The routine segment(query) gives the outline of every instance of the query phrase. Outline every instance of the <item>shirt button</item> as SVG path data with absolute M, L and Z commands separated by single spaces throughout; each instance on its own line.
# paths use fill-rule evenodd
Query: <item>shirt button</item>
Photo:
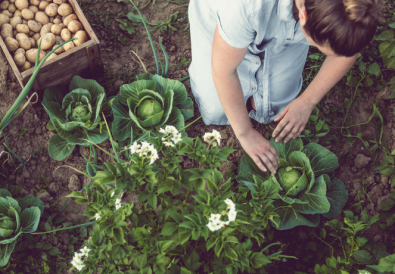
M 257 61 L 256 64 L 259 65 L 261 63 Z
M 256 87 L 252 87 L 252 90 L 256 90 Z

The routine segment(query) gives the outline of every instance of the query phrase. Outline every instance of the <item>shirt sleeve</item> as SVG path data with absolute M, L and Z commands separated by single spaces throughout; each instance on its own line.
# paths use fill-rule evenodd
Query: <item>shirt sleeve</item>
M 256 34 L 255 30 L 251 27 L 251 18 L 248 11 L 248 5 L 246 5 L 244 0 L 225 0 L 223 5 L 218 9 L 217 16 L 217 23 L 220 34 L 225 41 L 231 46 L 237 48 L 245 48 L 249 46 L 254 40 Z

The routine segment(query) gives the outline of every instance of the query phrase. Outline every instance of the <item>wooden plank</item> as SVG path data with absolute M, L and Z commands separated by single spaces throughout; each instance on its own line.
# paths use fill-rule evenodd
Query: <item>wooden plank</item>
M 83 73 L 87 69 L 89 68 L 89 63 L 87 54 L 85 48 L 91 46 L 95 44 L 95 40 L 91 40 L 83 44 L 64 53 L 63 52 L 64 56 L 59 56 L 44 63 L 43 67 L 41 68 L 37 78 L 38 85 L 43 89 L 47 88 L 47 87 L 64 83 L 70 81 L 73 76 Z M 25 83 L 29 80 L 32 74 L 32 69 L 28 69 L 30 70 L 22 73 Z
M 11 67 L 16 77 L 22 88 L 24 87 L 23 83 L 23 79 L 19 70 L 14 61 L 12 56 L 8 50 L 1 36 L 0 38 L 0 45 L 7 59 L 9 64 Z
M 91 46 L 86 48 L 88 59 L 89 65 L 92 72 L 98 71 L 102 65 L 101 62 L 100 52 L 99 48 L 97 44 Z
M 85 30 L 88 34 L 90 37 L 90 38 L 95 40 L 97 44 L 100 44 L 100 42 L 93 30 L 82 11 L 79 5 L 76 0 L 69 0 L 69 2 L 72 6 L 74 10 L 74 12 L 77 16 L 79 20 L 82 24 Z

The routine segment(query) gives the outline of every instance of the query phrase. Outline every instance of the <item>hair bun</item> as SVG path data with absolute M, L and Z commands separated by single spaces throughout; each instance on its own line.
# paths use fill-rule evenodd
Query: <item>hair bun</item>
M 380 9 L 380 2 L 377 0 L 343 0 L 343 1 L 345 8 L 345 12 L 349 20 L 353 21 L 354 22 L 359 22 L 363 23 L 365 20 L 369 20 L 369 17 L 373 17 L 376 20 Z

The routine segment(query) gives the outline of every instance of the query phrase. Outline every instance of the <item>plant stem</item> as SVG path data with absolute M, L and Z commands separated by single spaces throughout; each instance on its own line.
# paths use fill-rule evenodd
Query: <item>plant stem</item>
M 33 234 L 38 234 L 38 235 L 50 233 L 64 230 L 70 230 L 76 228 L 88 226 L 93 225 L 97 222 L 95 221 L 87 223 L 74 226 L 68 227 L 57 229 L 50 231 L 46 232 L 42 232 L 30 233 Z
M 182 206 L 184 207 L 186 203 L 188 198 L 189 198 L 191 192 L 192 191 L 188 190 L 186 197 L 183 202 Z

